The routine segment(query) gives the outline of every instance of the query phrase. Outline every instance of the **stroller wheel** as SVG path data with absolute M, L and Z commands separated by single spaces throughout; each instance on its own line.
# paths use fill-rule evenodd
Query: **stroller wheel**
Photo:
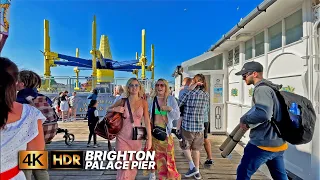
M 69 134 L 69 133 L 65 135 L 65 143 L 66 145 L 71 146 L 74 141 L 74 139 L 75 139 L 73 134 Z

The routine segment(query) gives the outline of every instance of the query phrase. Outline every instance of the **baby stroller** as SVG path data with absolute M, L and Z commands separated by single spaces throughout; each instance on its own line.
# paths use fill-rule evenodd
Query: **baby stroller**
M 57 128 L 57 130 L 55 134 L 55 135 L 59 133 L 64 133 L 63 139 L 64 137 L 65 139 L 65 144 L 69 146 L 71 146 L 74 141 L 75 137 L 74 134 L 70 133 L 69 133 L 67 129 Z M 53 141 L 49 140 L 51 141 L 47 141 L 46 144 L 49 144 Z
M 57 133 L 64 133 L 65 143 L 65 144 L 69 146 L 73 143 L 75 138 L 74 134 L 69 133 L 67 129 L 62 129 L 58 127 L 58 122 L 59 118 L 54 107 L 51 106 L 51 104 L 47 103 L 46 97 L 44 96 L 42 96 L 42 100 L 38 95 L 37 102 L 38 108 L 43 114 L 47 119 L 43 124 L 43 128 L 45 139 L 46 144 L 50 144 Z

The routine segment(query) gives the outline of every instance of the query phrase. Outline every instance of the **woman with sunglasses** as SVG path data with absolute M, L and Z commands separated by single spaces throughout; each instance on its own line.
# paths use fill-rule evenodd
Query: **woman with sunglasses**
M 181 179 L 181 175 L 178 172 L 176 168 L 174 150 L 174 143 L 173 138 L 171 134 L 172 126 L 172 121 L 179 119 L 180 115 L 180 111 L 177 102 L 175 98 L 169 94 L 170 90 L 167 81 L 163 79 L 159 79 L 155 86 L 155 90 L 152 95 L 152 99 L 153 101 L 149 103 L 149 109 L 151 112 L 152 127 L 155 128 L 162 129 L 165 138 L 164 140 L 156 136 L 152 137 L 152 150 L 156 151 L 156 155 L 155 159 L 158 178 L 159 180 L 166 179 L 176 180 Z M 149 177 L 149 180 L 156 180 L 155 170 L 152 170 Z
M 142 85 L 136 78 L 132 78 L 127 81 L 125 95 L 128 98 L 131 109 L 132 114 L 132 118 L 136 127 L 141 126 L 142 117 L 144 119 L 144 123 L 146 127 L 147 133 L 147 140 L 145 150 L 149 150 L 152 144 L 152 140 L 149 114 L 148 109 L 148 104 L 146 100 L 142 99 L 143 94 Z M 142 140 L 132 140 L 133 132 L 133 128 L 131 118 L 129 111 L 127 102 L 125 102 L 125 106 L 122 106 L 123 99 L 120 99 L 113 105 L 108 109 L 108 112 L 118 112 L 124 114 L 123 125 L 121 131 L 117 134 L 116 141 L 116 151 L 142 151 Z M 117 175 L 116 180 L 134 180 L 137 174 L 137 169 L 117 169 Z

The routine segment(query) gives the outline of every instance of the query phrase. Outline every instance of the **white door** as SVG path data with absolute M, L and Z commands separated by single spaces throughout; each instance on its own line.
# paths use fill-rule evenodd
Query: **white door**
M 209 95 L 210 93 L 210 120 L 209 118 L 210 124 L 210 132 L 213 133 L 225 133 L 224 123 L 224 115 L 223 117 L 224 111 L 224 90 L 223 75 L 221 74 L 212 74 L 210 78 Z

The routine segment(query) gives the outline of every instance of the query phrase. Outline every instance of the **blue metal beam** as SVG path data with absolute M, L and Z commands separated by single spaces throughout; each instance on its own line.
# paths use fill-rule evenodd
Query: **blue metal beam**
M 141 69 L 141 66 L 131 65 L 126 65 L 124 66 L 119 66 L 113 67 L 114 70 L 127 69 L 133 69 L 131 70 L 136 69 Z
M 78 63 L 73 62 L 59 61 L 55 61 L 53 62 L 57 65 L 72 66 L 76 66 L 80 67 L 91 68 L 91 66 L 86 65 Z
M 136 60 L 129 60 L 131 61 L 126 61 L 116 62 L 112 62 L 113 66 L 119 65 L 117 66 L 130 65 L 135 65 L 140 61 Z
M 61 54 L 58 54 L 58 58 L 73 62 L 83 64 L 83 65 L 87 65 L 92 66 L 92 61 L 90 60 L 79 58 L 65 55 Z
M 83 70 L 92 70 L 92 68 L 77 68 L 82 71 Z
M 118 71 L 129 72 L 133 72 L 133 70 L 131 69 L 119 69 L 121 70 L 116 70 Z

